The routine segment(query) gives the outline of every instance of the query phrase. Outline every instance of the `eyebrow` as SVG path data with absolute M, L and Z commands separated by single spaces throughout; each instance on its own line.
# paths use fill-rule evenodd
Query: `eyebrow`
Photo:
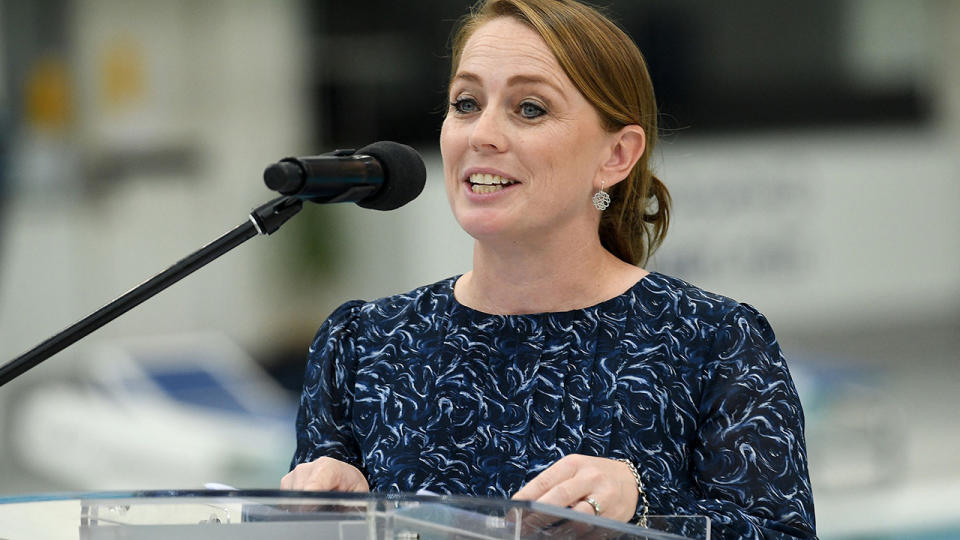
M 508 86 L 523 84 L 543 84 L 550 87 L 561 96 L 565 95 L 558 85 L 546 78 L 538 75 L 532 75 L 518 74 L 510 77 L 507 81 Z M 470 72 L 460 72 L 454 77 L 453 81 L 462 80 L 480 84 L 481 78 L 477 75 Z

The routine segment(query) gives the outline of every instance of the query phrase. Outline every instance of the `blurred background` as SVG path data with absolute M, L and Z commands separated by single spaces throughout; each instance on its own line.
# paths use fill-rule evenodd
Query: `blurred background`
M 272 237 L 256 238 L 0 389 L 0 495 L 135 488 L 198 488 L 211 481 L 246 487 L 276 487 L 292 456 L 295 406 L 306 350 L 317 327 L 340 302 L 402 292 L 470 269 L 472 243 L 447 210 L 437 141 L 444 108 L 448 35 L 469 2 L 447 0 L 341 2 L 282 0 L 169 0 L 0 0 L 0 360 L 4 363 L 245 221 L 249 210 L 273 197 L 260 179 L 265 166 L 285 156 L 313 154 L 388 139 L 415 145 L 427 161 L 428 183 L 420 199 L 386 214 L 348 205 L 310 206 Z M 655 150 L 656 171 L 673 193 L 676 214 L 666 242 L 648 267 L 752 304 L 765 313 L 776 328 L 805 405 L 810 463 L 821 538 L 954 538 L 960 535 L 960 357 L 960 32 L 960 3 L 952 0 L 815 0 L 799 3 L 756 0 L 643 2 L 609 1 L 610 10 L 647 56 L 661 108 L 661 142 Z

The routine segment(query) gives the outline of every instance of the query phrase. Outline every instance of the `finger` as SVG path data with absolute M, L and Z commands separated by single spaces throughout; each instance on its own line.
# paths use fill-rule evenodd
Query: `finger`
M 540 500 L 542 496 L 553 488 L 558 484 L 574 476 L 576 469 L 575 463 L 570 458 L 575 456 L 567 456 L 559 460 L 550 466 L 535 477 L 514 494 L 512 498 L 516 500 L 525 500 L 536 501 Z
M 301 489 L 311 491 L 343 491 L 343 471 L 337 462 L 325 460 L 317 462 L 315 467 L 310 471 L 311 474 L 305 478 Z
M 365 479 L 362 474 L 356 471 L 356 474 L 343 474 L 340 486 L 338 489 L 348 492 L 369 492 L 369 487 Z
M 280 483 L 280 488 L 284 490 L 292 490 L 293 480 L 292 471 L 282 477 Z
M 583 530 L 584 524 L 577 520 L 573 520 L 554 514 L 549 511 L 528 510 L 522 517 L 519 528 L 521 537 L 531 537 L 584 538 L 597 538 L 588 534 L 592 526 L 587 526 Z M 572 509 L 585 515 L 593 515 L 592 507 L 582 501 Z M 579 505 L 586 505 L 586 509 Z
M 281 480 L 281 488 L 289 490 L 304 490 L 303 486 L 306 478 L 310 473 L 310 469 L 313 465 L 312 463 L 298 464 L 294 469 L 285 475 Z
M 302 491 L 327 491 L 336 490 L 338 482 L 336 471 L 335 461 L 328 458 L 322 457 L 312 462 L 302 463 L 296 466 L 285 478 L 289 478 L 288 483 L 290 489 Z
M 562 507 L 571 507 L 589 495 L 593 489 L 597 487 L 596 482 L 588 482 L 585 476 L 577 475 L 570 479 L 556 485 L 538 498 L 538 502 L 549 504 Z
M 601 515 L 596 512 L 593 506 L 588 503 L 584 500 L 581 500 L 569 508 L 573 509 L 572 510 L 590 515 Z M 602 505 L 600 510 L 603 510 Z
M 351 464 L 328 457 L 324 457 L 317 460 L 317 467 L 312 470 L 312 474 L 307 480 L 305 489 L 325 491 L 361 492 L 369 492 L 369 486 L 366 479 L 361 471 Z
M 539 537 L 542 531 L 552 528 L 557 523 L 565 519 L 535 508 L 525 509 L 520 514 L 520 527 L 521 537 Z

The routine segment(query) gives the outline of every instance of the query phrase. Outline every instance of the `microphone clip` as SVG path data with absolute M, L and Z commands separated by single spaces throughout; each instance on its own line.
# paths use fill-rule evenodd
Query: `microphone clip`
M 250 213 L 249 218 L 255 228 L 260 235 L 269 235 L 275 232 L 287 221 L 299 212 L 302 208 L 303 202 L 300 198 L 293 196 L 283 196 L 272 200 L 256 208 Z

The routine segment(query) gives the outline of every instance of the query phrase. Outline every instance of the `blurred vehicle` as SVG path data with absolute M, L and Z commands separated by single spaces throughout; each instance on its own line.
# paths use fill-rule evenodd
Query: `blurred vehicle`
M 238 346 L 221 335 L 204 334 L 117 340 L 97 346 L 78 365 L 74 375 L 29 386 L 15 399 L 6 399 L 4 446 L 16 465 L 71 489 L 88 490 L 197 488 L 208 482 L 221 482 L 243 487 L 277 487 L 288 466 L 294 447 L 295 400 Z

